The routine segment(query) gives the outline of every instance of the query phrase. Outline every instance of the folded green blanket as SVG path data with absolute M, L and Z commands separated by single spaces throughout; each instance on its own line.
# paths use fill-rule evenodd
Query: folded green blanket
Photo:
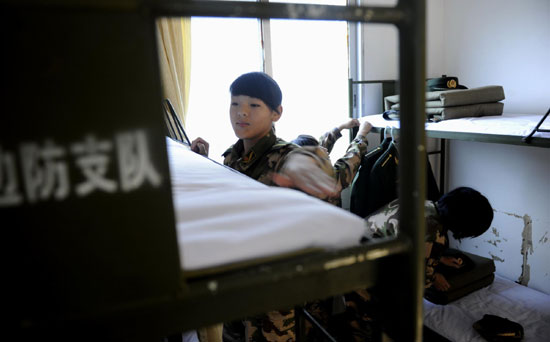
M 428 121 L 438 122 L 443 120 L 456 119 L 466 117 L 472 117 L 491 116 L 502 115 L 504 104 L 501 102 L 494 102 L 490 103 L 486 103 L 465 105 L 450 107 L 426 107 L 425 111 Z M 388 114 L 387 120 L 399 120 L 399 108 L 392 106 L 390 115 L 390 111 L 386 111 L 384 115 Z
M 429 118 L 436 122 L 443 120 L 455 119 L 459 118 L 502 115 L 504 104 L 500 102 L 496 102 L 492 103 L 487 103 L 467 105 L 452 107 L 426 108 L 426 113 Z
M 505 99 L 504 91 L 502 86 L 496 86 L 486 86 L 469 89 L 461 89 L 440 91 L 426 92 L 426 107 L 449 107 L 467 105 L 484 103 L 497 102 Z M 400 101 L 400 95 L 392 95 L 384 98 L 384 104 L 385 110 L 399 110 L 398 105 Z M 397 105 L 397 109 L 393 107 Z

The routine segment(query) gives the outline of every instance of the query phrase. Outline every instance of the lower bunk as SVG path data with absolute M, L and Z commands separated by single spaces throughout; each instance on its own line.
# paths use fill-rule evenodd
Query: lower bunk
M 550 296 L 544 293 L 509 280 L 496 274 L 493 260 L 465 252 L 451 249 L 445 254 L 463 257 L 466 265 L 454 274 L 449 273 L 445 274 L 452 287 L 444 293 L 431 288 L 425 290 L 423 303 L 424 317 L 423 342 L 472 342 L 495 341 L 546 341 L 550 333 Z M 363 326 L 361 333 L 366 334 L 355 341 L 383 341 L 381 326 L 376 322 L 377 316 L 376 309 L 380 308 L 376 300 L 371 297 L 369 303 L 357 301 L 351 305 L 368 305 L 361 313 L 371 315 Z M 341 336 L 349 336 L 349 333 L 343 333 L 336 329 L 349 328 L 349 322 L 342 323 L 342 314 L 328 330 L 331 338 L 323 338 L 324 334 L 317 334 L 322 341 L 346 341 L 352 339 L 346 338 L 342 339 Z M 360 315 L 356 315 L 353 319 L 359 322 Z M 439 272 L 446 273 L 441 268 Z
M 451 341 L 462 342 L 482 342 L 486 340 L 474 326 L 475 323 L 483 319 L 485 315 L 497 316 L 519 324 L 523 333 L 523 341 L 547 341 L 550 334 L 550 296 L 538 291 L 516 283 L 500 276 L 495 274 L 493 283 L 485 287 L 444 305 L 435 304 L 425 299 L 424 304 L 424 324 L 433 331 Z M 503 320 L 504 324 L 498 326 L 495 330 L 501 329 L 502 339 L 507 336 L 511 340 L 519 340 L 519 338 L 513 339 L 517 330 L 517 326 Z M 506 329 L 507 324 L 510 328 Z

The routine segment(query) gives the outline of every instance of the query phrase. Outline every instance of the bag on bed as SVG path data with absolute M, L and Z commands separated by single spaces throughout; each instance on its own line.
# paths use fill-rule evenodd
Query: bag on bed
M 463 297 L 474 291 L 489 285 L 494 281 L 495 262 L 491 259 L 450 248 L 443 253 L 444 256 L 449 256 L 463 259 L 463 266 L 460 268 L 449 267 L 441 264 L 436 267 L 436 272 L 443 274 L 452 287 L 447 291 L 439 291 L 432 287 L 425 290 L 424 297 L 429 301 L 435 304 L 444 305 Z
M 495 315 L 485 314 L 482 319 L 473 324 L 473 328 L 485 339 L 490 342 L 496 342 L 519 341 L 523 339 L 524 335 L 523 327 L 518 323 Z

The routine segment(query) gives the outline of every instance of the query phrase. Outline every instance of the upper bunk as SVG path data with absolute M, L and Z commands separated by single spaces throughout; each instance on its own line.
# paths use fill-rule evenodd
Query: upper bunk
M 0 126 L 0 214 L 5 234 L 2 257 L 7 286 L 2 298 L 10 318 L 5 322 L 9 333 L 13 332 L 26 341 L 53 335 L 59 340 L 73 340 L 77 333 L 80 340 L 145 340 L 328 296 L 375 284 L 408 284 L 389 299 L 399 301 L 401 319 L 395 320 L 395 330 L 412 341 L 421 333 L 422 279 L 424 227 L 423 220 L 424 177 L 421 172 L 409 173 L 400 182 L 402 234 L 398 239 L 370 244 L 279 253 L 273 257 L 254 257 L 222 265 L 185 269 L 185 247 L 178 241 L 175 184 L 165 132 L 154 20 L 161 16 L 232 16 L 335 20 L 369 23 L 390 23 L 402 30 L 401 40 L 416 43 L 406 44 L 400 66 L 403 88 L 412 89 L 423 83 L 421 72 L 424 61 L 424 1 L 409 1 L 394 8 L 201 1 L 146 1 L 130 0 L 109 2 L 56 0 L 48 2 L 1 0 L 0 23 L 4 52 L 1 56 L 3 113 Z M 403 120 L 402 140 L 411 142 L 403 147 L 400 166 L 410 170 L 423 168 L 424 152 L 412 147 L 423 143 L 423 126 L 419 116 L 423 94 L 409 91 L 403 98 L 403 113 L 411 113 Z M 195 212 L 185 211 L 182 219 Z
M 546 147 L 550 147 L 550 120 L 543 121 L 539 127 L 540 131 L 535 131 L 531 138 L 526 140 L 541 121 L 544 116 L 540 115 L 518 114 L 505 114 L 497 116 L 469 117 L 457 119 L 445 120 L 437 122 L 425 122 L 426 137 L 455 140 L 476 141 L 481 142 L 527 146 Z M 381 132 L 387 127 L 399 129 L 399 121 L 385 120 L 382 114 L 376 114 L 362 117 L 372 123 L 375 132 Z
M 480 116 L 476 115 L 438 121 L 434 120 L 427 120 L 427 114 L 424 127 L 427 137 L 443 139 L 472 141 L 527 146 L 550 147 L 550 109 L 544 114 L 536 114 L 506 113 L 499 115 Z M 386 99 L 395 98 L 395 94 L 399 94 L 398 82 L 392 79 L 382 80 L 358 80 L 348 79 L 350 117 L 359 117 L 369 121 L 373 126 L 373 132 L 382 132 L 387 128 L 400 129 L 400 120 L 394 120 L 393 115 L 375 114 L 369 114 L 365 115 L 358 110 L 356 99 L 359 92 L 363 91 L 362 95 L 371 100 L 376 108 L 382 108 L 379 113 L 384 112 L 387 103 Z M 433 93 L 426 92 L 426 96 L 438 96 L 439 92 Z M 373 87 L 369 94 L 366 87 Z M 496 88 L 494 86 L 484 88 Z M 365 87 L 362 91 L 359 87 Z M 423 85 L 421 90 L 425 89 Z

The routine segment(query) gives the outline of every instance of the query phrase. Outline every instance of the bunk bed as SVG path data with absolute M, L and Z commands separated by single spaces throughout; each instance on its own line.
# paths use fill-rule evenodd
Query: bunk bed
M 550 296 L 546 294 L 507 279 L 496 274 L 494 281 L 489 285 L 445 305 L 438 305 L 424 299 L 424 323 L 427 327 L 450 341 L 463 342 L 471 341 L 480 342 L 486 341 L 473 327 L 474 323 L 480 320 L 487 314 L 501 317 L 520 324 L 523 329 L 523 336 L 521 340 L 526 342 L 545 341 L 550 333 Z
M 442 140 L 459 140 L 542 147 L 550 147 L 550 123 L 546 120 L 550 113 L 550 108 L 544 115 L 522 114 L 523 113 L 469 117 L 435 122 L 426 120 L 425 126 L 426 136 L 430 138 L 436 138 Z M 383 116 L 385 98 L 399 93 L 397 80 L 357 80 L 349 79 L 348 84 L 350 117 L 363 117 L 373 124 L 373 132 L 381 132 L 387 128 L 399 129 L 401 123 L 397 120 L 388 120 Z M 375 85 L 380 86 L 380 114 L 370 114 L 366 115 L 358 112 L 356 99 L 360 91 L 360 86 Z
M 539 147 L 546 148 L 550 147 L 550 123 L 547 119 L 550 112 L 550 108 L 544 115 L 526 114 L 517 113 L 492 116 L 485 116 L 469 117 L 435 122 L 426 120 L 425 125 L 426 137 L 438 141 L 434 150 L 428 151 L 428 155 L 439 155 L 439 186 L 442 190 L 445 184 L 446 146 L 448 140 L 457 140 Z M 392 79 L 382 80 L 360 80 L 348 79 L 349 105 L 349 117 L 357 117 L 370 122 L 373 126 L 372 132 L 379 133 L 386 131 L 399 132 L 400 124 L 399 120 L 388 120 L 383 113 L 385 109 L 385 98 L 399 93 L 398 82 Z M 365 114 L 359 109 L 357 99 L 358 95 L 365 97 L 379 106 L 379 114 Z M 371 93 L 367 95 L 361 87 L 373 85 L 379 87 L 379 98 L 373 97 Z M 380 142 L 384 138 L 381 133 Z
M 507 318 L 519 324 L 523 327 L 521 341 L 539 341 L 546 340 L 550 330 L 550 296 L 544 293 L 509 280 L 496 274 L 490 282 L 476 284 L 476 290 L 465 293 L 448 303 L 434 303 L 424 298 L 424 323 L 431 335 L 450 341 L 486 341 L 472 326 L 486 314 Z M 550 123 L 546 120 L 549 112 L 543 115 L 517 114 L 505 114 L 494 116 L 468 117 L 432 122 L 426 120 L 424 124 L 426 137 L 440 140 L 439 150 L 427 153 L 440 154 L 440 188 L 445 186 L 444 169 L 446 154 L 446 140 L 458 140 L 543 148 L 550 148 Z M 396 80 L 380 80 L 358 81 L 349 79 L 350 115 L 356 107 L 355 96 L 359 91 L 358 86 L 368 84 L 378 84 L 382 85 L 380 102 L 384 104 L 384 97 L 396 94 Z M 372 131 L 380 133 L 382 140 L 389 130 L 393 136 L 399 134 L 400 122 L 386 119 L 383 114 L 373 114 L 362 116 L 358 113 L 359 120 L 368 120 L 373 126 Z
M 517 114 L 504 114 L 497 116 L 469 117 L 449 120 L 445 120 L 438 122 L 426 122 L 425 128 L 427 137 L 434 138 L 452 140 L 459 140 L 506 144 L 519 145 L 523 146 L 550 147 L 550 132 L 548 132 L 549 122 L 542 122 L 543 115 Z M 399 121 L 385 120 L 382 114 L 377 114 L 364 117 L 373 124 L 374 131 L 379 132 L 387 127 L 399 128 Z M 524 138 L 529 137 L 527 141 Z
M 495 274 L 495 279 L 491 284 L 446 305 L 437 305 L 424 298 L 424 324 L 434 332 L 452 341 L 486 341 L 473 327 L 474 323 L 487 314 L 499 316 L 521 324 L 523 331 L 523 341 L 544 341 L 550 332 L 550 296 Z M 445 146 L 447 140 L 457 140 L 516 145 L 525 147 L 550 148 L 550 124 L 545 119 L 547 115 L 504 114 L 499 116 L 471 117 L 425 123 L 427 137 L 439 139 L 441 152 L 440 165 L 445 165 Z M 384 119 L 382 114 L 363 117 L 377 127 L 373 130 L 381 132 L 387 127 L 392 127 L 399 132 L 399 122 Z M 441 174 L 440 184 L 444 184 L 444 178 Z
M 1 0 L 0 25 L 5 53 L 1 56 L 3 113 L 0 128 L 0 210 L 5 234 L 2 251 L 6 290 L 2 293 L 3 309 L 9 318 L 3 322 L 3 333 L 17 340 L 55 339 L 60 340 L 155 340 L 179 332 L 303 302 L 377 284 L 394 292 L 385 298 L 388 309 L 399 306 L 401 310 L 388 312 L 388 334 L 402 340 L 421 340 L 422 328 L 424 209 L 424 152 L 416 147 L 424 144 L 422 108 L 424 94 L 410 89 L 418 89 L 424 79 L 425 1 L 404 1 L 392 8 L 258 3 L 220 1 L 132 0 L 108 2 L 55 0 L 48 2 Z M 400 70 L 402 91 L 402 142 L 400 167 L 407 169 L 400 184 L 402 234 L 396 239 L 364 245 L 316 246 L 311 250 L 276 251 L 271 256 L 245 256 L 227 264 L 214 263 L 184 269 L 189 257 L 178 241 L 175 191 L 171 172 L 162 109 L 154 25 L 154 19 L 163 16 L 226 16 L 334 20 L 367 23 L 388 23 L 397 26 L 400 32 Z

